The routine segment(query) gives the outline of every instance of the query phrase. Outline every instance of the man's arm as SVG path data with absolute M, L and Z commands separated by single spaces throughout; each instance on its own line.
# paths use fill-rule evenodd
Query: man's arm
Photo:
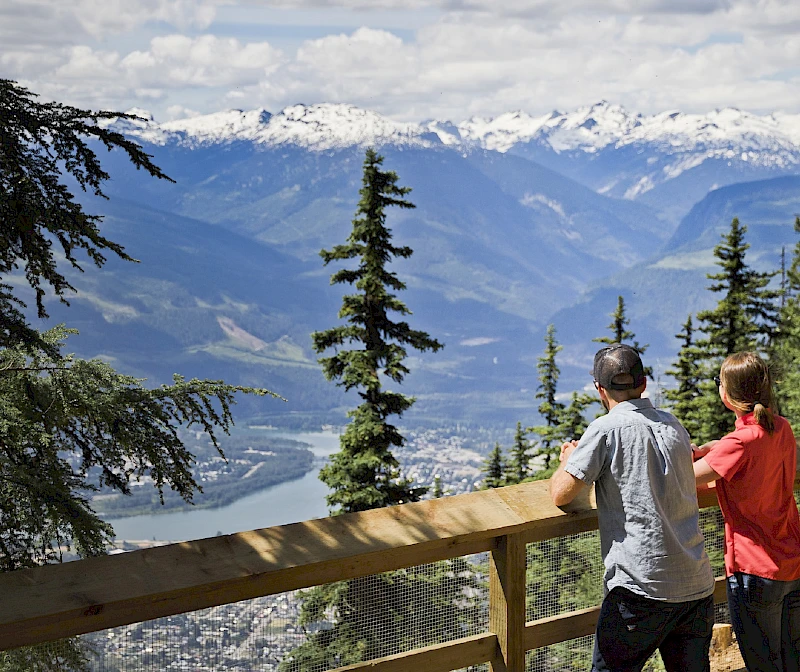
M 570 503 L 584 490 L 588 487 L 585 483 L 571 474 L 565 471 L 564 467 L 570 455 L 577 445 L 577 441 L 565 442 L 561 447 L 560 460 L 560 464 L 557 470 L 550 479 L 550 495 L 553 502 L 557 507 L 562 507 Z

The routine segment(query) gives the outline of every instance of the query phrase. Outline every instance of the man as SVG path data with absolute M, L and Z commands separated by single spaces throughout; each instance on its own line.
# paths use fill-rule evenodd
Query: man
M 621 672 L 639 671 L 657 648 L 668 672 L 709 671 L 708 652 L 712 633 L 714 580 L 699 526 L 698 508 L 689 435 L 672 414 L 656 410 L 648 399 L 642 397 L 647 383 L 639 353 L 629 345 L 615 344 L 597 351 L 592 374 L 602 403 L 609 414 L 593 420 L 580 440 L 562 444 L 559 468 L 550 481 L 550 494 L 557 507 L 569 504 L 588 487 L 595 483 L 602 554 L 605 566 L 604 585 L 605 594 L 597 626 L 592 670 Z

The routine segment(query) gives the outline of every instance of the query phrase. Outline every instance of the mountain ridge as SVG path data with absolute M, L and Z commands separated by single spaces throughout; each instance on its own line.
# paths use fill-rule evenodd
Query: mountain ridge
M 155 144 L 177 143 L 196 144 L 246 141 L 273 146 L 292 143 L 314 151 L 373 144 L 404 144 L 431 147 L 438 144 L 467 150 L 476 147 L 505 153 L 517 145 L 537 141 L 547 144 L 556 153 L 578 151 L 591 154 L 610 146 L 617 149 L 632 144 L 653 144 L 665 153 L 705 152 L 707 158 L 726 158 L 784 167 L 800 164 L 800 115 L 777 114 L 757 115 L 734 108 L 717 109 L 704 115 L 667 111 L 648 116 L 629 112 L 621 106 L 602 101 L 567 113 L 555 111 L 535 117 L 523 111 L 510 112 L 489 118 L 475 117 L 456 123 L 445 120 L 431 120 L 418 123 L 396 121 L 371 110 L 339 103 L 296 104 L 273 114 L 263 108 L 248 110 L 232 109 L 158 124 L 146 110 L 134 108 L 128 112 L 140 115 L 141 120 L 113 122 L 132 135 Z

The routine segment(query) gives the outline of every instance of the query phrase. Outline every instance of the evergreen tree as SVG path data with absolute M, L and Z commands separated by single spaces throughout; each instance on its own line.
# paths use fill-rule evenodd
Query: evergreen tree
M 159 179 L 169 179 L 134 142 L 98 123 L 115 118 L 134 119 L 133 115 L 110 112 L 93 112 L 55 103 L 41 103 L 33 93 L 11 81 L 0 78 L 0 280 L 0 329 L 0 572 L 60 561 L 62 547 L 74 549 L 81 557 L 104 554 L 113 537 L 113 529 L 93 511 L 89 496 L 102 485 L 125 495 L 133 482 L 149 477 L 159 492 L 168 486 L 189 502 L 200 488 L 191 471 L 195 456 L 181 443 L 178 428 L 191 425 L 208 432 L 218 449 L 216 430 L 227 432 L 232 423 L 230 408 L 236 391 L 263 394 L 267 391 L 228 385 L 220 381 L 187 380 L 175 375 L 174 384 L 151 389 L 98 360 L 85 361 L 63 353 L 67 336 L 76 333 L 61 326 L 42 333 L 32 328 L 21 311 L 25 304 L 15 291 L 33 290 L 39 317 L 47 317 L 44 300 L 48 290 L 66 304 L 66 295 L 74 290 L 62 272 L 63 260 L 80 271 L 83 253 L 94 266 L 102 267 L 107 253 L 133 261 L 122 246 L 100 234 L 101 217 L 87 213 L 61 180 L 71 176 L 83 190 L 103 198 L 102 184 L 109 177 L 87 139 L 95 139 L 109 150 L 120 149 L 136 167 Z M 3 653 L 0 665 L 25 669 L 80 669 L 86 653 L 78 639 L 57 644 Z M 20 269 L 25 281 L 7 282 L 8 276 Z
M 697 317 L 705 337 L 697 341 L 697 346 L 702 352 L 705 366 L 702 376 L 706 382 L 699 384 L 702 395 L 698 400 L 697 413 L 700 434 L 698 438 L 700 442 L 721 437 L 733 428 L 731 414 L 721 403 L 716 386 L 711 381 L 725 357 L 741 350 L 765 350 L 774 332 L 778 317 L 776 303 L 779 293 L 768 286 L 775 273 L 757 272 L 747 265 L 745 256 L 749 245 L 745 241 L 746 228 L 734 217 L 728 233 L 722 236 L 722 242 L 714 248 L 714 254 L 721 269 L 719 273 L 706 275 L 712 282 L 708 290 L 722 295 L 715 308 L 699 312 Z
M 561 415 L 565 409 L 564 405 L 556 400 L 558 378 L 560 374 L 556 361 L 556 355 L 563 347 L 556 342 L 554 325 L 550 324 L 547 329 L 545 337 L 545 350 L 543 355 L 538 359 L 537 366 L 539 377 L 539 384 L 535 398 L 542 400 L 537 410 L 544 420 L 544 425 L 529 428 L 529 432 L 536 433 L 539 437 L 537 455 L 544 456 L 544 470 L 549 469 L 552 457 L 559 455 L 562 436 L 559 429 Z
M 607 344 L 624 343 L 628 342 L 642 356 L 649 346 L 647 344 L 641 345 L 636 341 L 634 333 L 627 328 L 629 324 L 629 319 L 626 315 L 624 298 L 619 294 L 616 310 L 610 314 L 612 321 L 607 328 L 611 331 L 612 337 L 607 336 L 595 338 L 592 341 Z M 653 372 L 651 367 L 644 367 L 644 372 L 646 376 L 651 377 Z
M 612 321 L 607 327 L 612 333 L 612 337 L 599 337 L 592 340 L 596 342 L 609 344 L 630 342 L 630 345 L 641 354 L 645 352 L 649 346 L 647 345 L 640 345 L 635 339 L 635 334 L 627 328 L 629 324 L 629 319 L 626 315 L 625 308 L 625 304 L 623 296 L 619 295 L 616 310 L 610 314 Z
M 797 364 L 800 360 L 800 241 L 794 247 L 791 265 L 786 272 L 784 290 L 778 324 L 770 350 L 770 367 L 775 378 L 775 391 L 780 413 L 786 417 L 792 425 L 796 433 L 800 432 L 800 368 Z M 800 215 L 794 221 L 794 231 L 800 234 Z
M 690 436 L 694 439 L 700 435 L 700 424 L 697 415 L 697 400 L 701 394 L 700 386 L 704 379 L 704 370 L 702 359 L 703 353 L 694 342 L 694 331 L 691 314 L 689 315 L 680 332 L 676 336 L 681 342 L 678 358 L 672 369 L 667 370 L 667 374 L 672 376 L 677 384 L 677 388 L 665 390 L 665 395 L 670 404 L 671 410 L 688 431 Z
M 529 473 L 531 455 L 530 454 L 531 446 L 528 440 L 525 438 L 526 432 L 522 430 L 521 422 L 517 422 L 513 445 L 510 451 L 509 462 L 507 466 L 506 479 L 506 484 L 515 484 L 520 483 L 528 477 Z
M 560 441 L 575 440 L 579 439 L 585 431 L 589 424 L 584 416 L 585 411 L 593 404 L 598 401 L 594 395 L 583 393 L 573 392 L 571 397 L 570 404 L 566 406 L 559 415 L 559 423 L 558 428 Z
M 484 476 L 484 484 L 486 488 L 495 488 L 504 486 L 504 478 L 506 471 L 506 467 L 501 448 L 500 443 L 496 441 L 495 446 L 488 456 L 482 469 Z
M 324 262 L 359 258 L 357 270 L 339 270 L 332 275 L 331 283 L 355 284 L 358 293 L 344 297 L 339 315 L 348 324 L 312 334 L 314 349 L 320 353 L 336 347 L 335 355 L 319 359 L 326 377 L 348 390 L 356 389 L 363 403 L 348 414 L 352 419 L 341 439 L 341 449 L 320 472 L 320 477 L 332 490 L 327 503 L 339 507 L 334 513 L 354 512 L 419 500 L 426 490 L 399 477 L 399 467 L 391 448 L 403 446 L 404 439 L 387 418 L 407 411 L 414 399 L 383 389 L 383 378 L 400 384 L 409 370 L 405 367 L 406 345 L 421 351 L 437 351 L 443 346 L 426 333 L 412 330 L 406 322 L 392 322 L 389 313 L 409 314 L 408 308 L 391 293 L 406 287 L 385 265 L 394 257 L 409 258 L 412 249 L 392 246 L 385 211 L 387 207 L 414 208 L 404 197 L 411 189 L 397 186 L 397 174 L 380 169 L 384 159 L 370 149 L 366 152 L 361 198 L 348 242 L 321 253 Z M 334 617 L 333 627 L 314 632 L 280 664 L 281 671 L 298 672 L 337 667 L 453 638 L 480 615 L 477 587 L 481 584 L 478 572 L 463 557 L 448 561 L 314 588 L 302 593 L 301 625 L 305 626 Z
M 777 309 L 775 305 L 779 292 L 767 287 L 776 273 L 764 273 L 755 271 L 746 264 L 745 255 L 750 246 L 745 241 L 746 226 L 740 225 L 738 218 L 733 218 L 729 232 L 723 236 L 722 242 L 714 248 L 714 254 L 721 269 L 719 273 L 707 275 L 708 279 L 713 281 L 708 290 L 723 295 L 715 308 L 699 312 L 697 316 L 701 324 L 700 329 L 707 337 L 697 344 L 704 348 L 707 356 L 720 359 L 739 351 L 763 349 L 774 331 L 777 320 Z
M 436 474 L 434 477 L 434 483 L 432 495 L 433 498 L 441 498 L 445 493 L 443 489 L 440 475 Z
M 3 225 L 0 240 L 0 276 L 7 276 L 20 267 L 28 284 L 34 291 L 39 318 L 47 317 L 43 299 L 48 287 L 66 304 L 66 293 L 74 290 L 60 269 L 52 247 L 57 243 L 65 260 L 74 268 L 82 270 L 76 253 L 83 252 L 96 266 L 102 266 L 109 251 L 124 259 L 134 261 L 120 245 L 102 236 L 99 227 L 102 217 L 86 213 L 62 180 L 62 170 L 70 174 L 82 189 L 103 198 L 102 183 L 110 177 L 85 139 L 94 137 L 109 150 L 116 148 L 124 152 L 136 168 L 144 170 L 154 177 L 171 181 L 139 146 L 119 133 L 100 126 L 98 122 L 115 118 L 136 119 L 134 115 L 111 112 L 94 112 L 54 103 L 40 103 L 32 92 L 10 80 L 0 79 L 0 221 Z M 19 309 L 26 306 L 8 283 L 0 283 L 0 347 L 13 347 L 24 343 L 39 348 L 48 348 L 51 355 L 56 353 L 27 322 Z
M 341 439 L 341 448 L 320 472 L 320 477 L 333 491 L 327 498 L 329 505 L 341 507 L 336 512 L 358 511 L 418 500 L 427 491 L 399 478 L 399 465 L 392 453 L 392 447 L 401 447 L 405 441 L 396 428 L 386 420 L 394 415 L 401 416 L 414 402 L 413 398 L 384 389 L 381 375 L 399 384 L 408 372 L 405 362 L 407 345 L 419 351 L 437 351 L 443 346 L 424 332 L 411 329 L 406 322 L 392 321 L 390 313 L 409 314 L 407 307 L 391 292 L 404 290 L 406 285 L 385 267 L 393 257 L 409 258 L 412 254 L 411 248 L 393 246 L 391 230 L 386 226 L 386 208 L 393 206 L 406 209 L 415 206 L 403 198 L 410 192 L 410 188 L 397 186 L 398 177 L 394 172 L 381 170 L 383 158 L 370 149 L 366 152 L 361 196 L 352 230 L 346 243 L 320 253 L 326 265 L 333 261 L 359 259 L 357 269 L 342 269 L 332 273 L 331 284 L 354 284 L 358 293 L 344 296 L 339 316 L 348 323 L 312 334 L 314 349 L 319 353 L 336 347 L 335 355 L 319 359 L 325 376 L 347 390 L 357 389 L 363 403 L 348 415 L 352 419 Z M 346 349 L 351 343 L 361 347 Z
M 558 417 L 558 424 L 553 434 L 557 442 L 559 453 L 561 444 L 566 441 L 580 438 L 589 425 L 584 415 L 587 409 L 599 400 L 593 395 L 574 391 L 571 396 L 570 403 L 561 410 Z M 549 466 L 535 473 L 532 480 L 548 480 L 559 467 L 558 461 L 551 459 Z

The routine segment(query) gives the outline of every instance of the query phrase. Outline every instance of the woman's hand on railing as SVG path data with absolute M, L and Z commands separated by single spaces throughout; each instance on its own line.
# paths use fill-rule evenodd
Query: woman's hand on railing
M 693 460 L 695 461 L 703 457 L 717 444 L 719 440 L 712 440 L 698 447 L 695 443 L 691 443 Z

